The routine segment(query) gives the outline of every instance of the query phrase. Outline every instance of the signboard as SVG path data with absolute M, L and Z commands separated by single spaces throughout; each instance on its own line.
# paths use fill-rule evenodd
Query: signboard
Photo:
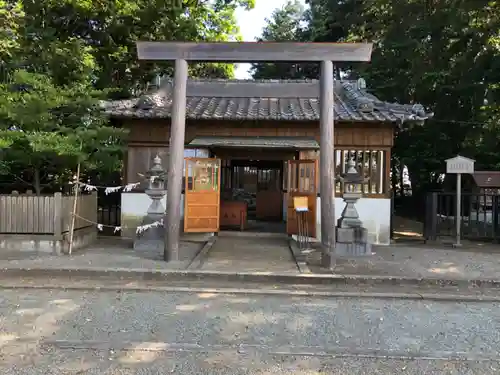
M 471 159 L 457 155 L 456 157 L 452 158 L 446 160 L 446 172 L 452 174 L 456 174 L 457 181 L 456 186 L 456 211 L 455 215 L 456 231 L 456 243 L 453 245 L 456 247 L 461 247 L 461 225 L 462 217 L 461 204 L 462 198 L 461 193 L 462 189 L 461 182 L 461 174 L 470 174 L 474 173 L 474 165 L 475 161 Z
M 457 157 L 451 158 L 446 160 L 446 172 L 452 174 L 470 174 L 474 173 L 474 166 L 475 160 L 460 156 L 455 156 Z
M 295 210 L 298 212 L 307 212 L 308 210 L 308 197 L 306 196 L 295 196 L 297 197 L 293 197 L 293 201 Z

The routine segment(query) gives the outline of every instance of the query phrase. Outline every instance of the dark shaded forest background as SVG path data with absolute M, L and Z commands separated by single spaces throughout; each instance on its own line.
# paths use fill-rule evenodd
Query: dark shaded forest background
M 82 163 L 83 175 L 107 185 L 118 181 L 122 157 L 124 132 L 114 127 L 95 107 L 97 99 L 124 98 L 141 94 L 158 74 L 169 75 L 172 70 L 168 63 L 139 63 L 136 57 L 135 40 L 171 40 L 212 41 L 239 40 L 234 10 L 241 6 L 253 8 L 253 0 L 232 0 L 201 1 L 198 7 L 187 1 L 183 7 L 174 6 L 177 2 L 157 0 L 71 0 L 12 1 L 0 0 L 0 185 L 32 187 L 38 193 L 55 189 L 66 181 L 78 162 Z M 297 2 L 290 2 L 270 15 L 261 37 L 264 41 L 305 41 L 324 42 L 369 41 L 374 43 L 372 63 L 336 66 L 336 76 L 351 79 L 364 78 L 370 91 L 382 100 L 405 103 L 420 103 L 436 115 L 421 126 L 404 127 L 397 132 L 392 161 L 393 190 L 397 196 L 401 195 L 402 166 L 406 166 L 412 186 L 412 200 L 417 207 L 427 191 L 443 188 L 440 177 L 444 170 L 444 160 L 459 153 L 476 160 L 476 170 L 499 170 L 500 36 L 500 2 L 480 0 L 309 0 L 306 7 Z M 313 64 L 253 64 L 253 78 L 318 78 L 318 67 Z M 191 75 L 197 77 L 234 77 L 234 66 L 227 64 L 200 64 L 191 67 Z

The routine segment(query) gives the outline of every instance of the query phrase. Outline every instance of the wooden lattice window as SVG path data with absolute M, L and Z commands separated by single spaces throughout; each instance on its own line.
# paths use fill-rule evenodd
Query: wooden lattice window
M 356 164 L 357 171 L 361 173 L 365 178 L 366 182 L 363 184 L 362 189 L 363 194 L 374 195 L 381 195 L 386 193 L 386 172 L 388 167 L 386 164 L 386 155 L 387 151 L 383 150 L 358 150 L 354 149 L 348 150 L 341 149 L 335 151 L 335 155 L 336 175 L 339 176 L 345 173 L 347 161 L 352 158 Z M 336 194 L 341 194 L 342 190 L 342 183 L 338 180 L 336 183 Z

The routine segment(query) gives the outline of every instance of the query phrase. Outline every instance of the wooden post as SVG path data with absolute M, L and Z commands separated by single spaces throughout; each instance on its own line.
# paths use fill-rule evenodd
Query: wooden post
M 175 62 L 174 89 L 172 108 L 170 135 L 171 133 L 169 148 L 170 154 L 168 168 L 167 195 L 165 227 L 165 238 L 164 261 L 179 261 L 179 255 L 180 229 L 181 213 L 182 183 L 183 171 L 186 112 L 186 96 L 188 73 L 188 64 L 186 60 L 178 59 Z
M 462 246 L 461 241 L 461 221 L 462 217 L 461 208 L 461 201 L 462 197 L 461 192 L 462 189 L 461 184 L 461 173 L 457 173 L 456 188 L 456 242 L 453 247 L 460 247 Z
M 72 211 L 71 216 L 71 221 L 70 232 L 69 245 L 68 254 L 72 254 L 73 243 L 75 224 L 76 215 L 77 209 L 78 195 L 79 189 L 80 175 L 80 171 L 81 165 L 79 161 L 77 168 L 76 177 L 76 181 L 74 187 L 74 198 Z
M 321 223 L 321 238 L 323 254 L 329 259 L 335 246 L 335 213 L 334 209 L 335 189 L 334 140 L 334 78 L 333 65 L 332 61 L 321 61 L 320 86 L 320 171 Z
M 57 240 L 61 240 L 63 236 L 62 235 L 63 230 L 62 225 L 62 194 L 61 192 L 58 192 L 54 193 L 54 238 L 57 242 Z

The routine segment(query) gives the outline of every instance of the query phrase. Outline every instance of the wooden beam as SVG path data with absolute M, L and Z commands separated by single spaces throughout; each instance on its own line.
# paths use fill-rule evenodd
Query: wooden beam
M 184 166 L 184 148 L 186 116 L 186 91 L 188 75 L 188 64 L 186 60 L 179 59 L 175 61 L 174 88 L 171 122 L 170 152 L 168 168 L 167 197 L 165 225 L 165 238 L 164 261 L 179 261 L 180 228 L 181 216 L 182 181 Z
M 303 61 L 301 62 L 316 61 L 357 62 L 366 62 L 371 61 L 372 43 L 305 43 L 283 42 L 230 42 L 208 43 L 180 42 L 154 42 L 138 41 L 137 46 L 139 60 L 173 60 L 182 59 L 190 61 L 215 61 L 236 62 Z
M 299 98 L 310 98 L 319 99 L 319 81 L 315 80 L 307 81 L 266 81 L 262 82 L 248 81 L 194 80 L 189 80 L 187 87 L 187 96 L 204 97 L 231 98 L 247 98 L 251 97 L 258 98 Z
M 335 191 L 334 137 L 334 92 L 333 94 L 334 80 L 333 64 L 330 60 L 321 62 L 320 85 L 320 169 L 321 229 L 321 235 L 322 249 L 324 257 L 324 265 L 330 266 L 332 254 L 335 247 L 335 211 L 334 207 Z

